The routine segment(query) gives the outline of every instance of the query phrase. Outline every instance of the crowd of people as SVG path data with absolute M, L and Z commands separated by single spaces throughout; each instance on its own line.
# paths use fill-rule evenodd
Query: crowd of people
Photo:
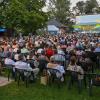
M 60 74 L 57 74 L 57 77 L 62 77 L 60 81 L 64 81 L 64 77 L 63 76 L 66 72 L 66 70 L 76 71 L 81 73 L 82 74 L 83 74 L 92 70 L 94 69 L 91 66 L 92 64 L 94 68 L 95 69 L 100 66 L 97 65 L 97 61 L 99 58 L 97 54 L 95 53 L 100 53 L 100 37 L 95 35 L 96 34 L 83 34 L 75 33 L 73 34 L 61 34 L 56 36 L 52 35 L 45 34 L 44 36 L 25 36 L 18 38 L 19 37 L 13 38 L 7 38 L 9 37 L 3 38 L 1 36 L 0 41 L 0 59 L 2 63 L 2 59 L 3 60 L 5 65 L 13 65 L 14 67 L 15 68 L 28 70 L 33 72 L 34 73 L 34 77 L 37 78 L 37 76 L 39 73 L 43 73 L 44 69 L 49 68 L 56 69 L 60 71 Z M 0 65 L 0 71 L 2 74 L 2 64 L 1 62 Z M 79 75 L 78 79 L 83 79 L 83 75 Z

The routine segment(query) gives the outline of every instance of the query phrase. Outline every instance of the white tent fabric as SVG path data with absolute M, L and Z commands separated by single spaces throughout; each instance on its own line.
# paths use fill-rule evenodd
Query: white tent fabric
M 55 27 L 57 26 L 52 25 L 48 25 L 48 31 L 59 31 L 59 28 Z

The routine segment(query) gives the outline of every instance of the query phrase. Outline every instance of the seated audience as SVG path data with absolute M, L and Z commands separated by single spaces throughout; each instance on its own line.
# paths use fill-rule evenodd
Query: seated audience
M 17 62 L 15 64 L 15 68 L 20 69 L 21 69 L 33 72 L 34 74 L 35 79 L 37 75 L 39 71 L 39 69 L 37 68 L 33 68 L 29 65 L 31 64 L 23 61 L 23 56 L 22 55 L 18 55 L 20 56 L 17 58 L 19 58 Z
M 63 76 L 65 73 L 64 67 L 59 64 L 55 63 L 54 64 L 54 59 L 52 58 L 50 59 L 50 63 L 47 64 L 47 68 L 56 69 L 61 73 L 56 73 L 56 75 L 59 79 L 61 76 L 61 81 L 64 81 L 64 77 Z

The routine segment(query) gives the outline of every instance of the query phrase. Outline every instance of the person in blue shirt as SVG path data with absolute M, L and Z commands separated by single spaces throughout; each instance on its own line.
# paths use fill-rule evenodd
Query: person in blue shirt
M 97 46 L 94 51 L 95 52 L 100 52 L 100 43 L 98 44 L 97 45 Z

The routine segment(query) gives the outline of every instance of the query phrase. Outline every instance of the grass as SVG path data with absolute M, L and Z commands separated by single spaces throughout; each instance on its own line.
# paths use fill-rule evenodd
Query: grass
M 88 91 L 88 87 L 86 90 L 85 87 L 80 95 L 78 92 L 77 87 L 73 86 L 71 90 L 68 90 L 67 87 L 67 80 L 66 83 L 62 84 L 61 88 L 57 88 L 59 87 L 55 84 L 50 85 L 52 86 L 44 86 L 40 84 L 40 80 L 37 81 L 37 82 L 29 84 L 28 88 L 25 87 L 25 84 L 21 83 L 19 87 L 18 86 L 16 82 L 12 82 L 12 83 L 6 86 L 2 87 L 0 87 L 0 100 L 100 100 L 100 88 L 96 87 L 93 87 L 93 95 L 94 96 L 90 97 Z M 7 76 L 6 73 L 8 72 L 4 72 L 4 75 Z M 100 73 L 100 71 L 97 72 Z
M 21 84 L 20 85 L 18 88 L 17 83 L 14 82 L 6 86 L 2 87 L 0 87 L 0 100 L 100 100 L 100 88 L 94 87 L 93 90 L 94 88 L 94 93 L 92 94 L 95 94 L 91 97 L 89 97 L 88 93 L 88 89 L 84 89 L 82 93 L 80 94 L 78 93 L 77 88 L 74 87 L 70 90 L 67 89 L 67 83 L 63 84 L 61 88 L 59 88 L 54 84 L 50 86 L 46 86 L 40 85 L 39 80 L 38 82 L 30 84 L 29 85 L 28 89 L 27 87 L 26 89 L 25 85 Z

